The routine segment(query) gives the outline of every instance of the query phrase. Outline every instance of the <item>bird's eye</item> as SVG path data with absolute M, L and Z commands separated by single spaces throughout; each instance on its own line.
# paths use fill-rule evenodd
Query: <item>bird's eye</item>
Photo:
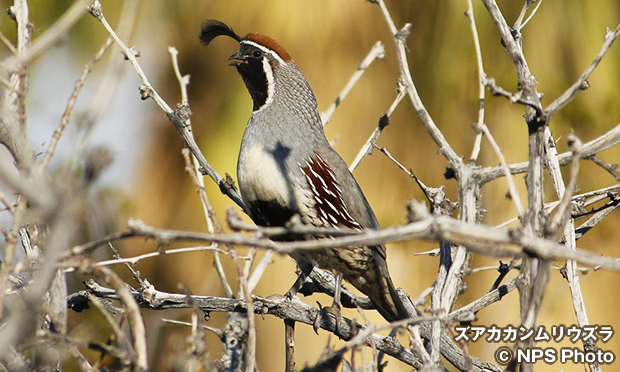
M 253 57 L 258 58 L 262 56 L 262 52 L 259 50 L 255 50 L 253 53 Z

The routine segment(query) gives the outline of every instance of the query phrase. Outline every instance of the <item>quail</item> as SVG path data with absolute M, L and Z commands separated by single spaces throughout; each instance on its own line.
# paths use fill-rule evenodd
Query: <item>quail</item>
M 216 20 L 208 20 L 202 24 L 200 39 L 205 46 L 220 35 L 231 37 L 241 46 L 229 59 L 241 76 L 253 101 L 253 110 L 242 139 L 237 168 L 238 183 L 246 211 L 258 226 L 283 226 L 294 216 L 299 216 L 303 223 L 319 227 L 362 229 L 379 229 L 378 222 L 367 200 L 344 161 L 331 146 L 325 136 L 315 96 L 305 77 L 291 57 L 274 39 L 258 33 L 250 33 L 243 37 L 236 34 L 228 25 Z M 408 314 L 393 285 L 386 262 L 386 249 L 384 245 L 374 245 L 298 252 L 291 255 L 298 264 L 301 274 L 289 293 L 295 293 L 314 266 L 330 271 L 336 275 L 335 305 L 339 305 L 340 284 L 343 278 L 369 298 L 382 316 L 389 321 L 407 318 Z M 304 239 L 308 237 L 284 236 L 280 240 Z

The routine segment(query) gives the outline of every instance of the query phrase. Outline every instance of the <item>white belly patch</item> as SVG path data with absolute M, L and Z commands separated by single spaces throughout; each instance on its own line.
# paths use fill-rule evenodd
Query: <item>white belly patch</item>
M 285 170 L 284 165 L 284 159 L 277 160 L 273 150 L 266 149 L 262 144 L 255 144 L 245 150 L 241 155 L 240 164 L 244 165 L 238 169 L 238 180 L 243 196 L 250 201 L 258 200 L 269 201 L 274 200 L 280 202 L 285 205 L 289 204 L 291 197 L 290 195 L 291 191 L 289 185 L 284 175 Z

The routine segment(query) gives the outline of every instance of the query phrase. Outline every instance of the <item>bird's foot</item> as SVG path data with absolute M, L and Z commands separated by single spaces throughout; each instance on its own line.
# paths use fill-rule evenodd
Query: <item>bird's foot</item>
M 309 274 L 312 270 L 312 265 L 308 268 L 304 266 L 304 268 L 299 268 L 298 272 L 298 276 L 296 280 L 288 291 L 286 292 L 285 297 L 291 301 L 299 292 L 301 288 Z
M 296 296 L 298 292 L 298 289 L 294 286 L 293 286 L 285 293 L 284 297 L 289 300 L 293 300 Z
M 337 335 L 342 330 L 343 320 L 341 313 L 341 308 L 338 303 L 334 302 L 331 306 L 322 307 L 319 302 L 320 310 L 314 321 L 313 326 L 314 331 L 318 334 L 318 330 L 321 326 L 324 320 L 325 321 L 329 322 L 330 315 L 334 316 L 335 320 L 336 326 L 335 330 Z

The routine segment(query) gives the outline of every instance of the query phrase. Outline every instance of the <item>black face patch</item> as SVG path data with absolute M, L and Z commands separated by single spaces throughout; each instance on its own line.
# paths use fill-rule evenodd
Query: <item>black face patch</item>
M 239 53 L 243 57 L 243 62 L 235 63 L 235 66 L 242 77 L 247 88 L 253 100 L 253 112 L 259 109 L 266 103 L 268 96 L 268 81 L 263 64 L 263 59 L 267 58 L 262 50 L 254 46 L 242 44 Z

